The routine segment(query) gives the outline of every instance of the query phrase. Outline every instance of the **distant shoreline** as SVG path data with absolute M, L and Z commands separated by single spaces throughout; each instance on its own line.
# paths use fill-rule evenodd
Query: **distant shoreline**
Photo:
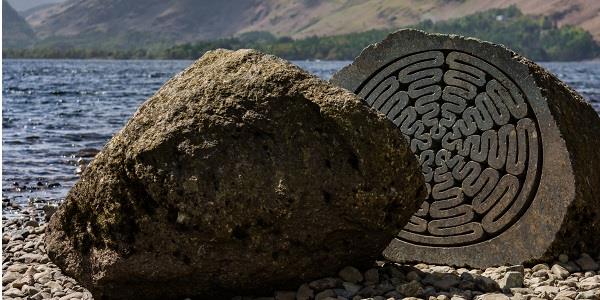
M 42 61 L 49 60 L 60 60 L 83 61 L 194 61 L 200 57 L 188 59 L 189 58 L 125 58 L 103 57 L 79 58 L 71 58 L 67 57 L 57 58 L 24 57 L 7 57 L 3 56 L 2 59 L 7 61 L 14 60 L 14 61 L 21 60 L 25 61 L 28 60 L 38 60 Z M 564 60 L 534 61 L 539 64 L 556 63 L 600 63 L 600 57 L 597 58 L 580 60 Z M 292 62 L 317 62 L 321 61 L 326 62 L 352 62 L 352 59 L 290 59 L 283 57 L 282 58 Z

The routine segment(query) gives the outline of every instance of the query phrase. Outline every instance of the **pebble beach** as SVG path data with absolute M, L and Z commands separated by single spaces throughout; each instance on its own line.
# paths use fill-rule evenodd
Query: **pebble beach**
M 338 277 L 322 278 L 299 286 L 296 290 L 280 291 L 266 295 L 242 295 L 232 298 L 236 300 L 306 300 L 311 299 L 320 300 L 371 299 L 375 300 L 396 299 L 450 299 L 454 300 L 549 299 L 600 299 L 600 258 L 583 254 L 579 257 L 559 256 L 555 261 L 531 265 L 502 266 L 484 269 L 460 268 L 422 264 L 399 264 L 383 261 L 375 261 L 371 269 L 361 270 L 348 266 L 339 271 Z M 93 299 L 92 294 L 73 279 L 63 274 L 59 268 L 49 260 L 45 252 L 44 238 L 46 213 L 43 208 L 32 206 L 14 209 L 20 217 L 8 219 L 3 216 L 2 225 L 2 273 L 3 299 L 52 299 L 57 300 L 80 299 Z

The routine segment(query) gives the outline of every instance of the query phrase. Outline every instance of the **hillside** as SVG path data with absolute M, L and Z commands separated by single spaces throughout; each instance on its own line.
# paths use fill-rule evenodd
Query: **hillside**
M 371 29 L 398 28 L 426 20 L 441 21 L 495 8 L 503 8 L 515 4 L 526 14 L 549 15 L 560 26 L 567 24 L 579 26 L 591 32 L 596 40 L 600 40 L 600 1 L 594 0 L 405 0 L 237 0 L 222 1 L 202 0 L 67 0 L 66 2 L 38 10 L 28 16 L 27 20 L 41 39 L 56 36 L 67 37 L 112 35 L 116 33 L 131 32 L 141 35 L 149 34 L 153 37 L 172 42 L 184 42 L 215 39 L 252 31 L 267 31 L 277 35 L 298 38 L 315 35 L 320 36 L 359 32 Z
M 4 48 L 19 48 L 31 45 L 35 39 L 35 35 L 28 23 L 5 1 L 3 0 L 2 5 L 3 5 L 2 14 L 2 42 Z
M 23 12 L 30 9 L 41 6 L 45 6 L 49 4 L 54 4 L 59 3 L 65 1 L 63 0 L 7 0 L 8 3 L 18 12 L 23 16 L 24 16 Z
M 569 25 L 559 27 L 547 17 L 536 17 L 525 15 L 516 6 L 500 9 L 494 9 L 450 20 L 436 22 L 426 21 L 410 26 L 430 32 L 452 33 L 479 38 L 485 40 L 506 45 L 517 52 L 536 61 L 555 61 L 592 59 L 600 55 L 600 47 L 590 34 L 582 29 Z M 247 33 L 235 38 L 201 42 L 176 46 L 167 50 L 162 56 L 173 58 L 183 58 L 192 59 L 200 56 L 206 51 L 218 48 L 238 49 L 243 48 L 252 48 L 259 49 L 265 52 L 292 59 L 352 59 L 358 55 L 362 49 L 368 45 L 381 40 L 388 34 L 390 30 L 371 30 L 366 32 L 320 37 L 310 37 L 293 40 L 289 38 L 277 38 L 267 33 Z M 504 17 L 498 19 L 499 14 Z
M 341 59 L 350 60 L 357 56 L 365 46 L 381 40 L 390 33 L 391 29 L 376 29 L 362 32 L 318 37 L 314 36 L 294 39 L 290 37 L 278 37 L 268 32 L 250 32 L 242 33 L 234 37 L 180 44 L 174 46 L 166 44 L 161 47 L 141 47 L 129 49 L 118 47 L 111 47 L 95 48 L 78 47 L 66 48 L 36 46 L 30 49 L 6 49 L 2 52 L 5 57 L 26 58 L 147 58 L 192 59 L 198 58 L 206 51 L 221 48 L 233 49 L 252 48 L 289 59 Z M 560 27 L 548 17 L 525 15 L 514 5 L 507 8 L 495 9 L 449 20 L 434 22 L 428 20 L 409 26 L 431 32 L 454 33 L 503 44 L 531 59 L 541 61 L 586 60 L 600 57 L 600 46 L 593 38 L 590 33 L 578 27 L 567 25 Z

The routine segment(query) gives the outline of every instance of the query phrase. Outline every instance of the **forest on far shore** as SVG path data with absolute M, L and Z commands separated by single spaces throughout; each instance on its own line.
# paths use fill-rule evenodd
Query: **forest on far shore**
M 3 58 L 103 58 L 126 59 L 196 59 L 207 51 L 219 48 L 233 49 L 252 48 L 292 60 L 320 59 L 335 60 L 352 60 L 368 45 L 379 41 L 395 30 L 390 29 L 321 37 L 310 37 L 299 39 L 293 39 L 289 37 L 277 37 L 267 32 L 248 32 L 235 37 L 171 46 L 168 41 L 148 41 L 148 37 L 142 34 L 130 33 L 115 34 L 111 40 L 99 40 L 96 45 L 85 48 L 76 48 L 77 41 L 50 40 L 39 43 L 31 48 L 21 49 L 3 49 Z M 504 9 L 495 9 L 451 20 L 438 22 L 426 21 L 408 27 L 431 32 L 459 34 L 501 44 L 535 61 L 573 61 L 600 58 L 600 47 L 589 32 L 577 27 L 567 25 L 559 27 L 550 17 L 524 15 L 515 5 Z M 138 41 L 143 48 L 117 46 L 123 40 Z

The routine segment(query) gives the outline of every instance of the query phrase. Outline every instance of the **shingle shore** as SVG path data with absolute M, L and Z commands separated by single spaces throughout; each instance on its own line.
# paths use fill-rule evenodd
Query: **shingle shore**
M 233 299 L 275 299 L 279 300 L 304 299 L 330 300 L 335 299 L 456 299 L 600 299 L 600 269 L 598 260 L 584 254 L 577 258 L 571 259 L 563 254 L 553 262 L 531 266 L 506 266 L 482 269 L 459 268 L 421 264 L 404 265 L 379 261 L 374 263 L 373 268 L 366 270 L 359 270 L 351 266 L 341 269 L 337 277 L 324 278 L 301 285 L 296 291 L 278 291 L 271 295 L 261 295 L 261 297 L 240 296 Z M 45 246 L 43 240 L 46 225 L 29 219 L 28 215 L 35 215 L 34 208 L 23 208 L 24 217 L 2 220 L 3 232 L 2 243 L 3 253 L 2 278 L 4 299 L 93 299 L 92 295 L 73 279 L 62 274 L 59 268 L 49 260 L 45 253 Z

